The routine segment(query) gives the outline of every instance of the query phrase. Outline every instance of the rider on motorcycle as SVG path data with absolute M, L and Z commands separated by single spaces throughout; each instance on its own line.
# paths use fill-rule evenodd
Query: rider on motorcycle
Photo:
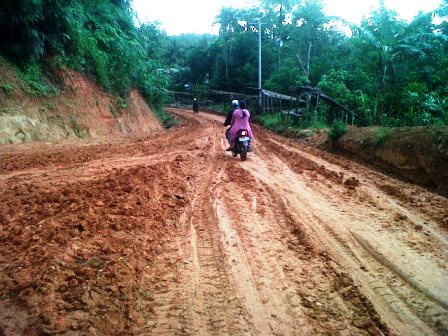
M 246 108 L 246 102 L 243 100 L 239 100 L 239 108 L 234 111 L 232 115 L 231 122 L 230 137 L 231 141 L 231 145 L 228 150 L 232 150 L 235 142 L 234 140 L 236 135 L 238 131 L 242 129 L 247 130 L 249 135 L 253 141 L 254 137 L 249 123 L 250 119 L 250 112 Z
M 231 109 L 227 114 L 226 118 L 223 124 L 225 126 L 230 126 L 231 124 L 232 117 L 233 113 L 239 106 L 238 100 L 234 99 L 236 100 L 232 100 L 231 104 L 232 108 Z M 230 146 L 231 142 L 231 136 L 230 138 L 231 127 L 229 127 L 226 131 L 225 136 L 226 134 L 226 138 L 228 141 Z M 230 151 L 230 147 L 226 150 L 229 151 Z

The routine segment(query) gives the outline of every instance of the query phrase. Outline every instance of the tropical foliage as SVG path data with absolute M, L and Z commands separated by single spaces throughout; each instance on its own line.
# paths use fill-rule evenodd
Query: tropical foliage
M 323 92 L 356 113 L 355 123 L 359 125 L 411 126 L 415 125 L 448 124 L 448 52 L 447 1 L 442 2 L 439 9 L 432 13 L 421 13 L 409 23 L 399 19 L 396 13 L 386 8 L 381 0 L 379 9 L 371 13 L 357 26 L 338 18 L 326 16 L 323 11 L 323 2 L 319 0 L 300 1 L 262 0 L 262 8 L 244 9 L 223 8 L 216 21 L 220 26 L 219 36 L 215 39 L 210 38 L 199 47 L 198 42 L 201 37 L 196 35 L 196 40 L 186 35 L 167 38 L 177 45 L 182 45 L 183 56 L 172 64 L 169 58 L 165 58 L 166 65 L 182 64 L 184 74 L 176 79 L 177 91 L 185 86 L 192 87 L 208 82 L 209 88 L 236 92 L 255 93 L 250 89 L 258 87 L 258 21 L 262 22 L 262 71 L 263 87 L 290 96 L 296 87 L 307 84 L 317 87 Z M 330 108 L 320 107 L 313 115 L 325 122 L 332 122 L 329 114 L 333 113 Z
M 129 0 L 99 0 L 95 1 L 83 0 L 21 0 L 19 1 L 1 1 L 0 6 L 0 53 L 17 64 L 26 77 L 37 73 L 37 78 L 43 74 L 35 72 L 43 65 L 47 67 L 64 65 L 92 76 L 103 88 L 124 97 L 132 87 L 137 87 L 154 104 L 161 103 L 164 90 L 167 85 L 166 78 L 158 71 L 159 65 L 158 61 L 161 51 L 161 43 L 165 34 L 152 24 L 135 27 L 134 17 Z M 45 93 L 41 90 L 35 91 Z
M 396 13 L 386 8 L 383 3 L 357 26 L 324 14 L 322 0 L 260 0 L 260 7 L 248 9 L 222 8 L 215 22 L 220 27 L 218 36 L 196 35 L 167 36 L 156 23 L 136 27 L 130 0 L 21 0 L 0 2 L 0 53 L 20 66 L 23 76 L 31 83 L 34 94 L 47 94 L 52 91 L 37 79 L 49 66 L 64 65 L 88 74 L 106 89 L 124 97 L 131 87 L 137 87 L 152 104 L 161 105 L 167 88 L 177 91 L 197 90 L 203 92 L 209 89 L 256 94 L 254 88 L 258 87 L 258 48 L 261 35 L 262 59 L 262 87 L 287 95 L 294 94 L 296 88 L 306 84 L 317 88 L 356 114 L 354 122 L 360 125 L 406 126 L 419 125 L 448 124 L 448 1 L 442 0 L 440 8 L 432 13 L 420 13 L 410 22 L 401 21 Z M 333 108 L 322 105 L 311 114 L 314 123 L 332 123 L 337 116 Z

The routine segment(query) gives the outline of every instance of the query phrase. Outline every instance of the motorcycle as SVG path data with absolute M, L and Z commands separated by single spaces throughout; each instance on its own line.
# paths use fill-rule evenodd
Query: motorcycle
M 251 142 L 251 138 L 248 131 L 244 129 L 240 129 L 236 134 L 233 147 L 231 150 L 233 158 L 234 157 L 236 157 L 239 153 L 241 160 L 241 161 L 245 161 L 247 158 L 247 153 L 252 151 Z

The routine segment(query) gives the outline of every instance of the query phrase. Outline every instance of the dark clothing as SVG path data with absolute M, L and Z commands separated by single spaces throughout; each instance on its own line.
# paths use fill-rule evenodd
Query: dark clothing
M 236 108 L 233 108 L 227 113 L 226 118 L 223 124 L 225 126 L 229 126 L 231 125 L 231 121 L 232 119 L 233 113 Z M 230 145 L 231 141 L 230 136 L 231 128 L 229 127 L 226 131 L 226 137 Z
M 232 110 L 230 110 L 227 114 L 226 118 L 223 124 L 225 126 L 229 126 L 231 125 L 231 121 L 234 110 L 233 108 Z
M 230 145 L 232 142 L 230 137 L 231 129 L 232 128 L 228 128 L 225 133 L 226 137 L 226 138 Z
M 193 112 L 198 112 L 199 110 L 199 105 L 198 101 L 195 100 L 193 103 Z

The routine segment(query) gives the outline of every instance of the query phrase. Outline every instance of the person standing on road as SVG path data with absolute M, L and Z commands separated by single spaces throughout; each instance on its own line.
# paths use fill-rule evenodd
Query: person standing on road
M 232 140 L 231 145 L 228 150 L 230 152 L 234 144 L 234 140 L 236 135 L 239 130 L 243 129 L 247 130 L 252 142 L 254 139 L 253 133 L 250 126 L 250 112 L 246 108 L 246 102 L 243 100 L 239 100 L 239 108 L 234 111 L 232 115 L 231 124 L 230 139 Z
M 198 113 L 199 111 L 199 103 L 196 98 L 194 98 L 193 105 L 193 113 Z
M 231 109 L 227 114 L 226 118 L 223 124 L 225 126 L 230 126 L 233 114 L 233 113 L 239 106 L 238 100 L 232 100 L 231 105 Z M 225 131 L 227 132 L 225 134 L 230 146 L 230 143 L 231 145 L 231 136 L 230 138 L 231 127 L 230 127 Z M 230 150 L 230 147 L 229 148 L 226 150 Z

